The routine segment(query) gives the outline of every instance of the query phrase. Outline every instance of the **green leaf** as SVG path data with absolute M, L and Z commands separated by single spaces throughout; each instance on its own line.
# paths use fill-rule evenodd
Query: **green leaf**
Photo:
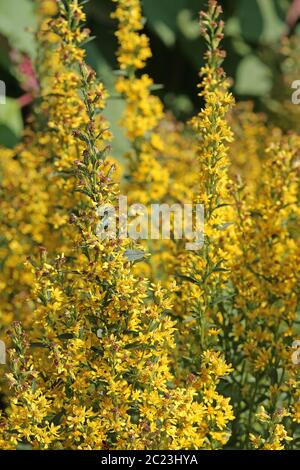
M 158 1 L 148 0 L 143 0 L 143 10 L 150 27 L 158 35 L 165 45 L 169 47 L 174 45 L 176 40 L 176 34 L 178 30 L 178 26 L 177 19 L 180 12 L 188 7 L 188 0 L 162 0 Z
M 177 24 L 179 29 L 182 33 L 187 39 L 192 40 L 196 39 L 200 36 L 200 32 L 199 23 L 195 17 L 193 15 L 192 11 L 187 9 L 183 9 L 178 13 L 177 18 Z
M 3 1 L 0 2 L 0 33 L 7 37 L 12 47 L 28 54 L 32 57 L 35 57 L 36 48 L 34 36 L 28 29 L 35 30 L 37 24 L 34 9 L 34 2 L 27 0 L 9 0 Z
M 166 46 L 170 47 L 174 45 L 176 40 L 176 36 L 173 30 L 165 23 L 159 20 L 156 20 L 154 24 L 154 29 L 160 38 L 164 43 Z
M 225 295 L 218 297 L 215 299 L 209 304 L 214 305 L 215 305 L 231 300 L 234 296 L 234 294 L 230 294 L 232 295 Z
M 183 280 L 197 285 L 200 285 L 200 282 L 195 279 L 194 278 L 190 276 L 184 275 L 178 273 L 177 276 L 178 277 Z
M 244 38 L 248 41 L 255 42 L 259 42 L 263 32 L 264 26 L 262 14 L 257 0 L 238 0 L 237 16 L 240 24 L 240 29 Z
M 278 16 L 274 2 L 275 1 L 269 0 L 257 0 L 261 13 L 263 20 L 264 25 L 262 37 L 262 42 L 270 43 L 278 41 L 287 28 L 285 22 Z
M 248 41 L 258 43 L 271 43 L 279 40 L 286 28 L 284 19 L 279 17 L 274 0 L 238 0 L 237 16 L 240 24 L 240 30 L 244 38 Z
M 218 267 L 214 267 L 211 272 L 212 273 L 225 273 L 230 271 L 229 269 L 223 268 L 216 266 Z
M 145 252 L 141 250 L 126 250 L 124 254 L 127 259 L 131 262 L 134 262 L 143 260 L 145 257 Z
M 272 87 L 272 75 L 270 69 L 266 65 L 261 62 L 259 58 L 252 54 L 250 54 L 242 59 L 238 66 L 236 80 L 235 89 L 236 93 L 240 95 L 263 96 L 267 95 L 270 91 Z
M 228 19 L 225 25 L 225 30 L 226 36 L 231 37 L 239 37 L 243 34 L 242 33 L 240 22 L 238 17 L 234 16 L 229 18 Z
M 224 231 L 225 230 L 232 225 L 236 224 L 234 223 L 236 222 L 227 222 L 222 224 L 216 225 L 216 228 L 221 231 Z
M 21 136 L 23 129 L 23 121 L 21 112 L 20 107 L 17 100 L 10 98 L 6 98 L 6 104 L 0 104 L 0 140 L 2 145 L 8 147 L 13 147 L 19 140 Z

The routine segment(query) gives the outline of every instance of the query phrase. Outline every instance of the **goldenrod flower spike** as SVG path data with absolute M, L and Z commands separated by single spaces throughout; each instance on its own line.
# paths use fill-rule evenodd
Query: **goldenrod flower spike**
M 210 1 L 208 11 L 200 14 L 201 31 L 207 43 L 206 62 L 199 73 L 203 81 L 199 84 L 200 94 L 204 99 L 204 106 L 196 117 L 192 119 L 191 123 L 197 139 L 196 148 L 196 161 L 198 177 L 194 198 L 195 202 L 203 204 L 205 213 L 204 246 L 199 252 L 185 254 L 181 254 L 181 278 L 191 282 L 184 282 L 180 294 L 183 303 L 181 309 L 185 314 L 185 318 L 193 318 L 197 323 L 196 335 L 192 341 L 193 361 L 211 345 L 215 344 L 218 337 L 222 338 L 223 324 L 223 319 L 219 309 L 217 300 L 225 289 L 229 276 L 229 270 L 226 262 L 230 254 L 224 244 L 224 230 L 233 223 L 233 211 L 229 208 L 232 201 L 230 192 L 231 184 L 228 174 L 229 158 L 229 145 L 232 141 L 233 137 L 228 121 L 228 113 L 234 103 L 232 95 L 228 90 L 229 82 L 221 66 L 225 55 L 219 47 L 223 36 L 223 22 L 219 20 L 221 9 L 215 1 Z M 210 325 L 216 326 L 218 329 L 211 329 Z
M 162 103 L 158 97 L 152 94 L 153 81 L 145 72 L 140 75 L 137 73 L 145 67 L 147 59 L 152 56 L 149 44 L 149 39 L 142 31 L 144 27 L 144 19 L 142 15 L 140 0 L 113 0 L 117 5 L 112 17 L 118 20 L 118 28 L 116 34 L 119 45 L 117 56 L 122 75 L 116 80 L 116 91 L 125 97 L 126 107 L 121 123 L 126 131 L 132 148 L 128 155 L 129 161 L 128 175 L 130 183 L 125 189 L 132 201 L 145 204 L 150 204 L 163 198 L 166 192 L 168 183 L 168 172 L 163 161 L 165 147 L 157 128 L 164 115 Z

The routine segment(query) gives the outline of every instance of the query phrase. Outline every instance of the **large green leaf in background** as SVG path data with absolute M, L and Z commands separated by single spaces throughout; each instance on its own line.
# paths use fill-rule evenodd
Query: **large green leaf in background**
M 148 22 L 150 26 L 167 46 L 171 46 L 175 44 L 176 38 L 176 34 L 178 30 L 177 19 L 178 14 L 184 9 L 188 9 L 189 0 L 161 0 L 157 1 L 149 0 L 143 0 L 143 10 Z
M 143 11 L 151 29 L 157 34 L 165 45 L 170 47 L 174 45 L 179 32 L 187 39 L 193 40 L 199 37 L 199 30 L 198 13 L 205 4 L 205 0 L 143 0 L 142 3 L 143 7 Z
M 10 98 L 6 98 L 6 104 L 0 104 L 0 141 L 2 146 L 10 147 L 14 147 L 19 140 L 23 129 L 23 122 L 20 107 L 17 100 Z
M 36 20 L 34 12 L 34 3 L 30 0 L 0 0 L 0 32 L 3 36 L 7 37 L 11 46 L 32 56 L 35 54 L 35 40 L 33 32 L 36 28 Z
M 259 47 L 267 48 L 279 42 L 281 37 L 286 32 L 286 25 L 284 19 L 284 13 L 282 1 L 266 0 L 239 0 L 236 10 L 236 14 L 230 18 L 227 24 L 226 32 L 232 39 L 232 44 L 236 51 L 241 56 L 236 72 L 236 77 L 235 92 L 239 95 L 249 95 L 259 97 L 266 97 L 271 90 L 273 82 L 272 71 L 267 65 L 263 63 L 259 54 Z
M 240 30 L 244 38 L 248 41 L 252 42 L 256 42 L 260 39 L 263 32 L 264 27 L 263 18 L 259 7 L 258 0 L 239 0 L 236 13 L 240 26 Z
M 238 94 L 243 95 L 261 96 L 262 97 L 266 96 L 270 92 L 272 85 L 272 76 L 271 71 L 256 55 L 250 54 L 243 58 L 240 63 L 237 72 L 235 90 Z
M 281 35 L 283 34 L 286 28 L 283 18 L 279 17 L 277 8 L 273 0 L 239 0 L 237 10 L 237 17 L 240 23 L 241 31 L 244 37 L 247 41 L 254 42 L 270 43 L 279 40 Z
M 36 21 L 34 9 L 34 3 L 30 0 L 0 0 L 0 35 L 7 39 L 9 47 L 2 48 L 1 55 L 1 64 L 9 73 L 13 74 L 9 60 L 9 50 L 15 49 L 26 54 L 34 58 L 36 49 L 34 33 L 36 27 Z M 0 104 L 0 139 L 1 145 L 8 147 L 13 147 L 20 139 L 23 128 L 23 123 L 22 116 L 19 104 L 17 100 L 12 98 L 6 97 L 6 104 Z
M 275 7 L 275 3 L 271 0 L 258 0 L 258 2 L 263 19 L 264 25 L 262 40 L 263 42 L 270 43 L 278 41 L 282 35 L 286 30 L 286 25 L 282 18 L 278 17 L 278 12 Z

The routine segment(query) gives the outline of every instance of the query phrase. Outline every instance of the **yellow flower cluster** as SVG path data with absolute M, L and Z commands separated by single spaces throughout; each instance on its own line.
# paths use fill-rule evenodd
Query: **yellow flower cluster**
M 158 97 L 152 94 L 153 80 L 146 74 L 138 76 L 137 72 L 145 67 L 146 61 L 151 55 L 148 37 L 142 32 L 143 26 L 143 19 L 141 9 L 140 0 L 114 0 L 118 5 L 112 16 L 118 20 L 118 29 L 116 33 L 119 42 L 118 61 L 123 75 L 116 80 L 116 91 L 125 98 L 126 106 L 123 118 L 121 123 L 126 130 L 132 148 L 128 155 L 130 184 L 126 189 L 132 201 L 147 204 L 155 201 L 159 201 L 164 197 L 169 177 L 167 168 L 162 165 L 161 158 L 165 149 L 163 140 L 156 130 L 164 115 L 162 103 Z
M 113 15 L 120 23 L 120 27 L 116 34 L 120 46 L 117 54 L 121 69 L 124 70 L 134 70 L 144 68 L 146 60 L 151 57 L 152 54 L 149 45 L 149 38 L 143 33 L 139 34 L 143 29 L 143 20 L 141 10 L 140 0 L 112 0 L 117 3 L 117 7 Z
M 174 270 L 180 273 L 181 285 L 179 290 L 178 311 L 181 318 L 184 342 L 182 346 L 184 355 L 190 358 L 193 369 L 197 357 L 208 348 L 215 347 L 222 329 L 222 321 L 216 300 L 222 293 L 229 275 L 229 270 L 226 263 L 230 255 L 224 243 L 226 229 L 233 222 L 232 211 L 228 208 L 231 201 L 230 190 L 230 181 L 228 176 L 229 156 L 229 145 L 232 141 L 233 137 L 227 118 L 228 113 L 233 103 L 233 97 L 228 91 L 229 85 L 224 72 L 221 67 L 224 55 L 219 47 L 223 34 L 223 23 L 217 20 L 222 10 L 215 2 L 211 2 L 208 13 L 202 12 L 202 28 L 208 47 L 208 51 L 206 55 L 206 64 L 201 70 L 200 75 L 202 79 L 200 96 L 204 97 L 205 105 L 198 115 L 193 118 L 191 124 L 195 134 L 195 163 L 197 171 L 197 181 L 194 186 L 193 203 L 202 204 L 205 210 L 205 234 L 204 245 L 201 250 L 188 253 L 182 250 L 175 262 Z M 187 333 L 185 328 L 186 322 L 192 326 L 193 334 Z

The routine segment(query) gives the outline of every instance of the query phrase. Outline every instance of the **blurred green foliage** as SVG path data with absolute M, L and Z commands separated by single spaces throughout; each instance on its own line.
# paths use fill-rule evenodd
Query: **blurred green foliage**
M 180 119 L 187 119 L 199 106 L 197 91 L 198 71 L 202 63 L 203 45 L 199 35 L 198 14 L 200 10 L 205 8 L 206 0 L 142 0 L 146 20 L 145 29 L 150 38 L 153 54 L 148 66 L 147 71 L 163 89 L 159 92 L 167 107 Z M 285 20 L 291 1 L 287 0 L 223 0 L 224 18 L 226 22 L 226 36 L 224 46 L 228 55 L 225 65 L 226 71 L 233 79 L 233 88 L 238 99 L 253 98 L 258 107 L 263 107 L 272 89 L 274 78 L 274 74 L 278 73 L 277 52 L 281 36 L 286 33 L 287 28 Z M 16 100 L 22 93 L 17 74 L 10 60 L 10 50 L 18 50 L 30 55 L 34 59 L 37 51 L 33 32 L 36 24 L 33 0 L 0 0 L 0 79 L 6 82 L 9 99 L 6 111 L 0 105 L 0 143 L 13 146 L 22 131 L 21 112 Z M 115 53 L 117 46 L 114 34 L 115 24 L 109 16 L 114 6 L 110 0 L 90 0 L 88 7 L 88 24 L 96 38 L 87 48 L 89 61 L 95 68 L 109 90 L 111 95 L 106 113 L 111 122 L 115 137 L 115 152 L 121 154 L 128 146 L 118 123 L 124 104 L 113 92 L 116 66 Z M 23 115 L 27 112 L 25 107 Z

